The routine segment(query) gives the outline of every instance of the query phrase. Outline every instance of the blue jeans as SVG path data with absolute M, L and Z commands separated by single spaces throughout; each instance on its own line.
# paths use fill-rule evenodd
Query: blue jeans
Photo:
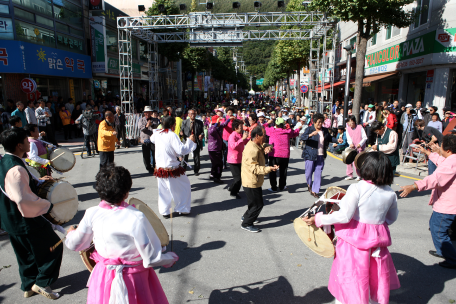
M 428 160 L 428 175 L 432 175 L 436 169 L 438 167 L 430 160 Z
M 456 215 L 454 214 L 446 214 L 440 213 L 433 211 L 432 215 L 429 222 L 432 237 L 434 245 L 436 249 L 437 254 L 442 255 L 448 263 L 456 265 L 456 249 L 453 245 L 448 233 L 450 227 L 455 219 Z

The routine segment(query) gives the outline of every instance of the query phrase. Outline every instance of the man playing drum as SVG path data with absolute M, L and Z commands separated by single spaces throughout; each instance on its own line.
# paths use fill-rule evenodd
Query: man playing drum
M 89 248 L 93 239 L 96 251 L 90 256 L 96 263 L 88 283 L 88 290 L 87 303 L 99 304 L 120 303 L 141 304 L 145 303 L 164 304 L 169 303 L 153 268 L 157 266 L 170 267 L 177 263 L 178 257 L 174 252 L 163 253 L 160 240 L 144 213 L 126 203 L 132 184 L 131 176 L 128 170 L 123 167 L 117 167 L 113 164 L 101 167 L 96 177 L 95 188 L 99 195 L 101 200 L 98 206 L 92 207 L 87 210 L 77 229 L 71 227 L 68 231 L 65 244 L 70 250 L 79 251 Z
M 41 216 L 50 212 L 53 206 L 50 202 L 37 196 L 36 182 L 26 168 L 25 162 L 21 159 L 31 149 L 26 132 L 22 129 L 15 128 L 4 131 L 1 135 L 0 140 L 6 152 L 0 163 L 0 184 L 1 188 L 0 199 L 0 206 L 1 228 L 9 233 L 11 244 L 16 255 L 22 284 L 21 289 L 25 292 L 24 297 L 30 297 L 35 291 L 50 299 L 58 299 L 60 295 L 48 287 L 58 279 L 62 259 L 63 247 L 58 247 L 51 253 L 49 249 L 60 239 L 46 219 Z M 50 180 L 50 176 L 44 176 L 41 180 Z
M 49 156 L 49 152 L 47 149 L 47 145 L 41 141 L 41 135 L 45 135 L 45 131 L 40 133 L 37 125 L 33 124 L 27 124 L 24 128 L 27 134 L 30 145 L 30 152 L 27 153 L 27 157 L 26 161 L 29 165 L 33 167 L 39 172 L 41 177 L 51 174 L 49 165 L 50 163 Z

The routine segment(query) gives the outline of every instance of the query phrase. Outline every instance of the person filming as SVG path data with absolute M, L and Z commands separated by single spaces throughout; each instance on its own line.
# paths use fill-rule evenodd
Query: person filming
M 97 127 L 96 120 L 101 118 L 101 114 L 95 114 L 92 110 L 92 106 L 88 105 L 81 115 L 76 119 L 75 124 L 82 124 L 83 131 L 86 150 L 87 152 L 87 156 L 92 156 L 92 153 L 90 144 L 91 138 L 95 145 L 96 153 L 98 153 L 97 141 L 94 135 L 95 135 L 97 131 Z

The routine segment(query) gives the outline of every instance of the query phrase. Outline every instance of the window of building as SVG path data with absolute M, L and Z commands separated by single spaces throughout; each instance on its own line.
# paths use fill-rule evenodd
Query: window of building
M 54 24 L 53 20 L 37 15 L 36 16 L 36 22 L 47 26 L 52 27 L 54 26 Z
M 138 40 L 134 39 L 133 38 L 131 42 L 132 46 L 132 58 L 137 60 L 138 58 Z
M 79 28 L 83 28 L 82 15 L 83 17 L 83 12 L 82 8 L 66 0 L 59 0 L 54 2 L 54 18 L 66 23 L 70 24 Z
M 147 46 L 147 42 L 141 41 L 139 42 L 140 46 L 140 60 L 143 61 L 148 61 L 148 57 L 147 53 L 148 51 Z
M 400 35 L 400 28 L 393 26 L 392 27 L 391 25 L 386 27 L 386 35 L 385 39 L 387 40 L 389 39 L 397 36 Z
M 80 30 L 70 27 L 70 33 L 74 35 L 77 35 L 82 37 L 84 36 L 83 31 L 84 30 Z
M 351 38 L 349 44 L 351 44 L 354 49 L 356 49 L 356 42 L 357 36 L 355 36 Z
M 107 28 L 106 29 L 106 34 L 107 50 L 111 52 L 118 53 L 118 41 L 117 43 L 118 37 L 117 32 L 115 29 L 114 31 Z
M 56 28 L 57 30 L 62 32 L 69 33 L 69 26 L 62 24 L 58 22 L 56 22 Z
M 422 25 L 427 23 L 429 18 L 429 10 L 430 0 L 417 0 L 417 5 L 415 9 L 412 11 L 417 14 L 416 15 L 414 22 L 414 28 L 416 28 Z
M 31 1 L 27 0 L 13 0 L 11 1 L 15 4 L 20 5 L 36 12 L 50 16 L 52 16 L 52 5 L 50 0 L 35 0 Z
M 57 48 L 68 51 L 80 53 L 84 53 L 83 50 L 83 40 L 69 36 L 58 33 L 57 36 Z
M 35 22 L 34 14 L 21 9 L 15 8 L 14 7 L 14 11 L 15 17 L 27 20 L 34 22 Z
M 18 40 L 35 43 L 51 47 L 55 47 L 55 40 L 54 31 L 43 28 L 27 23 L 15 19 L 15 25 L 17 37 Z
M 6 4 L 0 4 L 0 13 L 3 14 L 9 14 L 9 6 Z
M 371 46 L 375 46 L 377 42 L 377 33 L 373 35 L 369 41 L 368 44 L 369 48 Z
M 0 17 L 0 39 L 9 40 L 13 40 L 14 38 L 14 30 L 12 20 L 11 18 L 6 18 Z

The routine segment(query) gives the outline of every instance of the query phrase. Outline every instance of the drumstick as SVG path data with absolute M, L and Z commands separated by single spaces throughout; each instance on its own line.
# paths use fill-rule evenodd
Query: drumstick
M 66 239 L 66 235 L 64 238 L 57 242 L 54 246 L 50 247 L 50 252 L 52 253 L 62 242 Z M 73 225 L 73 226 L 76 230 L 77 226 L 77 225 Z
M 64 152 L 62 153 L 51 160 L 50 159 L 51 162 L 55 160 L 64 154 L 66 153 Z

